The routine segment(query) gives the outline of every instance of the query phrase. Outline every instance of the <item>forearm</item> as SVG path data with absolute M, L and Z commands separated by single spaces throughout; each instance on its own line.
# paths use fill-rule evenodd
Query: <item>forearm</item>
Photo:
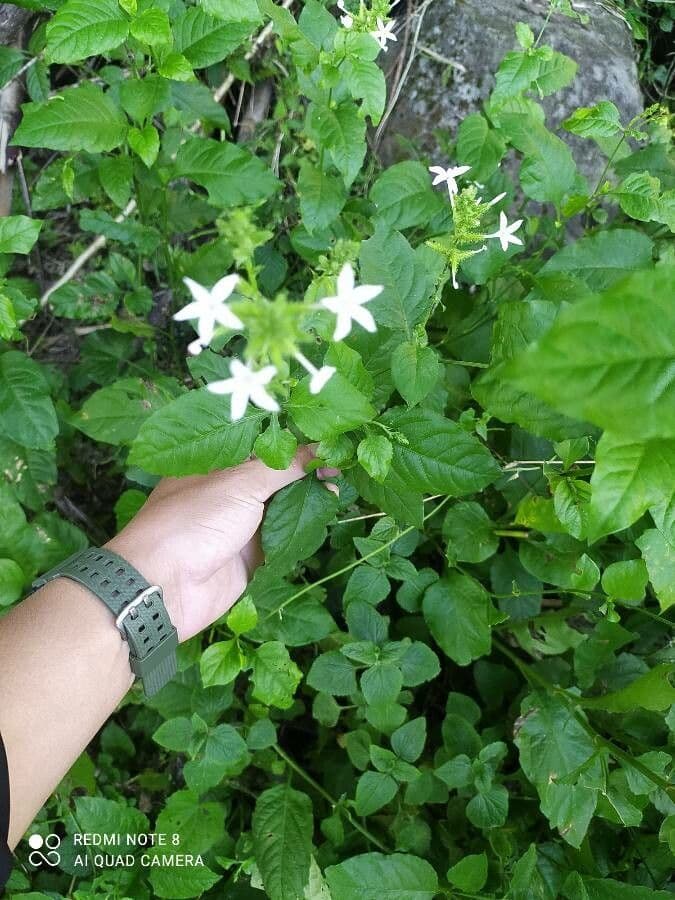
M 133 682 L 128 649 L 104 604 L 85 589 L 65 578 L 59 578 L 26 599 L 0 621 L 0 728 L 5 744 L 9 764 L 11 807 L 9 846 L 15 846 L 44 802 L 121 700 Z

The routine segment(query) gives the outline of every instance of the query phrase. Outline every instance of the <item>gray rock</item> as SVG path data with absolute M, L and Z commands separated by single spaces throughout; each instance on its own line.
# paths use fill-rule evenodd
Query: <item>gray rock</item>
M 454 140 L 457 127 L 466 115 L 478 111 L 494 86 L 494 74 L 506 52 L 518 47 L 514 30 L 515 22 L 526 21 L 538 35 L 548 9 L 547 0 L 433 0 L 426 12 L 420 33 L 418 50 L 396 106 L 384 130 L 379 152 L 386 164 L 411 156 L 394 136 L 401 135 L 442 165 L 447 158 L 434 133 L 437 129 L 446 132 L 448 140 Z M 576 10 L 591 17 L 588 26 L 556 13 L 552 18 L 541 41 L 574 58 L 580 67 L 574 84 L 542 101 L 548 115 L 548 127 L 554 129 L 577 107 L 592 105 L 600 100 L 610 100 L 617 105 L 625 122 L 643 111 L 643 100 L 639 86 L 635 51 L 629 27 L 607 0 L 578 0 L 574 4 Z M 593 142 L 572 139 L 571 144 L 581 172 L 591 178 L 600 174 L 605 161 Z M 397 67 L 404 60 L 394 57 L 387 61 L 390 68 L 390 86 Z M 398 45 L 390 45 L 390 57 L 394 47 L 402 53 L 403 34 L 400 30 Z M 458 63 L 459 67 L 450 67 L 438 57 Z

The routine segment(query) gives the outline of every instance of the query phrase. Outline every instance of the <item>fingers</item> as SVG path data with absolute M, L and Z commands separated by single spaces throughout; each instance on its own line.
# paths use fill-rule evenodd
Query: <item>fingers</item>
M 239 496 L 247 496 L 264 504 L 272 495 L 284 487 L 302 478 L 307 474 L 305 468 L 314 457 L 312 449 L 308 445 L 299 448 L 290 466 L 284 470 L 271 469 L 259 460 L 250 460 L 225 473 L 228 479 L 228 487 L 231 489 L 235 487 Z

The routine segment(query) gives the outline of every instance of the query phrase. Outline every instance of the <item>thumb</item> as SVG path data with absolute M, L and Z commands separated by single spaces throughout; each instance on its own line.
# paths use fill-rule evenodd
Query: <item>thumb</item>
M 298 448 L 294 458 L 288 468 L 281 470 L 273 469 L 267 466 L 260 460 L 256 459 L 248 461 L 227 472 L 230 491 L 236 483 L 236 492 L 241 496 L 246 496 L 254 500 L 264 503 L 275 493 L 284 487 L 302 478 L 308 473 L 304 469 L 315 458 L 311 446 L 303 446 Z

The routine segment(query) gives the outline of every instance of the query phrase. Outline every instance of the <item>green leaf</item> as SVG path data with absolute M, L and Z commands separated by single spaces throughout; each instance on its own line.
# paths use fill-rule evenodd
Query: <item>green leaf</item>
M 154 894 L 164 900 L 189 900 L 189 898 L 200 897 L 222 879 L 222 875 L 214 873 L 208 866 L 179 867 L 173 866 L 165 868 L 154 866 L 150 873 L 150 880 Z
M 628 228 L 599 231 L 595 234 L 585 236 L 574 242 L 569 244 L 552 256 L 539 272 L 540 277 L 560 272 L 573 274 L 575 279 L 582 279 L 592 291 L 603 291 L 637 270 L 651 268 L 653 247 L 651 240 L 644 234 Z M 657 276 L 647 275 L 648 291 L 659 291 L 653 280 Z M 617 293 L 611 295 L 617 298 L 614 302 L 620 304 L 621 288 L 617 288 Z M 662 282 L 669 275 L 666 271 L 661 277 Z
M 560 784 L 553 782 L 540 788 L 542 812 L 546 815 L 552 828 L 556 828 L 567 843 L 578 849 L 581 845 L 585 837 L 597 804 L 597 793 L 584 785 Z
M 133 162 L 130 157 L 122 156 L 103 158 L 98 167 L 99 179 L 106 193 L 118 207 L 123 208 L 129 201 L 133 184 Z
M 300 208 L 304 226 L 311 233 L 316 230 L 320 231 L 324 230 L 336 220 L 345 204 L 347 197 L 342 177 L 328 173 L 306 161 L 302 161 L 296 190 L 300 200 Z
M 393 448 L 391 442 L 383 435 L 371 435 L 361 441 L 357 448 L 357 458 L 368 474 L 378 482 L 383 482 L 389 470 L 393 454 Z
M 201 0 L 201 5 L 208 14 L 227 21 L 234 22 L 241 22 L 246 21 L 257 25 L 261 20 L 261 15 L 256 0 Z
M 444 212 L 446 208 L 444 198 L 430 186 L 429 173 L 423 165 L 416 161 L 405 161 L 386 168 L 378 177 L 370 191 L 370 200 L 376 205 L 376 222 L 382 222 L 387 228 L 400 230 L 421 225 L 426 225 L 436 216 Z
M 32 219 L 23 215 L 7 216 L 0 218 L 0 253 L 11 253 L 28 254 L 36 243 L 42 226 L 42 221 Z
M 46 449 L 50 447 L 59 430 L 54 406 L 48 392 L 48 386 L 37 363 L 19 351 L 9 351 L 0 355 L 0 413 L 4 435 L 24 447 L 35 449 Z
M 491 129 L 485 117 L 478 112 L 465 117 L 458 128 L 457 137 L 457 158 L 460 165 L 471 165 L 471 178 L 481 182 L 487 181 L 496 171 L 506 152 L 506 146 L 496 130 Z
M 22 121 L 16 131 L 12 143 L 24 147 L 36 147 L 75 152 L 80 151 L 95 153 L 112 150 L 121 145 L 125 139 L 127 127 L 123 114 L 107 94 L 92 84 L 86 83 L 79 86 L 65 89 L 43 103 L 24 104 Z
M 493 784 L 485 790 L 478 793 L 468 802 L 465 812 L 468 819 L 475 827 L 484 829 L 500 827 L 505 824 L 508 813 L 508 791 L 503 785 Z
M 258 614 L 253 601 L 249 595 L 247 595 L 240 599 L 230 611 L 226 618 L 227 627 L 237 636 L 250 632 L 256 627 L 258 620 Z
M 590 556 L 583 552 L 583 545 L 566 535 L 550 535 L 546 541 L 536 541 L 522 542 L 519 549 L 519 559 L 525 570 L 540 580 L 560 587 L 583 591 L 590 591 L 595 587 L 600 577 L 598 566 Z
M 296 900 L 302 896 L 308 880 L 312 848 L 313 816 L 312 804 L 308 796 L 287 784 L 277 786 L 264 791 L 257 800 L 252 822 L 253 845 L 256 859 L 267 895 L 272 900 Z
M 668 374 L 675 356 L 675 312 L 667 298 L 674 271 L 665 268 L 634 276 L 600 296 L 581 301 L 563 312 L 536 346 L 509 364 L 507 374 L 516 385 L 530 391 L 565 413 L 591 421 L 603 428 L 642 440 L 675 436 L 675 408 L 672 393 L 668 388 Z
M 493 612 L 489 596 L 480 583 L 468 576 L 452 572 L 426 589 L 423 601 L 424 618 L 433 636 L 443 650 L 453 661 L 462 666 L 468 665 L 471 661 L 489 653 L 491 648 L 491 627 Z
M 334 518 L 339 499 L 314 477 L 307 477 L 292 484 L 277 493 L 269 505 L 262 528 L 262 545 L 268 564 L 280 571 L 289 571 L 297 561 L 311 556 L 323 543 L 327 535 L 326 525 Z
M 376 126 L 379 122 L 384 111 L 386 100 L 386 83 L 383 71 L 374 61 L 353 56 L 346 59 L 343 70 L 345 82 L 353 98 L 362 100 L 360 111 L 361 115 L 370 117 L 372 125 Z
M 153 735 L 153 739 L 156 743 L 165 748 L 174 752 L 187 752 L 191 745 L 193 732 L 193 728 L 191 720 L 186 717 L 177 717 L 166 721 L 157 729 Z
M 337 651 L 330 651 L 317 656 L 312 664 L 307 676 L 307 684 L 318 691 L 337 696 L 348 696 L 357 692 L 357 688 L 354 667 L 344 655 Z
M 537 786 L 545 786 L 555 780 L 559 782 L 585 764 L 596 751 L 594 742 L 568 705 L 560 698 L 539 692 L 526 696 L 521 705 L 521 717 L 518 722 L 514 739 L 520 753 L 520 763 L 526 777 Z
M 470 854 L 464 857 L 447 871 L 447 878 L 450 883 L 462 891 L 470 893 L 479 893 L 485 884 L 488 876 L 488 863 L 487 856 L 484 852 L 479 854 Z
M 389 854 L 367 853 L 351 857 L 338 865 L 329 866 L 325 873 L 332 897 L 336 900 L 420 900 L 433 900 L 438 890 L 438 879 L 436 873 L 430 864 L 416 856 L 398 853 Z
M 172 40 L 171 23 L 165 10 L 149 8 L 133 19 L 130 27 L 131 33 L 137 40 L 150 46 L 156 46 L 162 44 L 170 44 Z
M 448 542 L 447 553 L 448 559 L 476 563 L 484 561 L 495 553 L 499 545 L 499 538 L 494 534 L 495 526 L 480 504 L 473 502 L 460 502 L 451 507 L 446 514 L 443 524 L 443 537 Z
M 192 853 L 205 853 L 222 838 L 224 809 L 220 803 L 201 801 L 197 795 L 189 791 L 183 790 L 171 794 L 157 819 L 157 830 L 167 834 L 180 833 L 181 840 Z
M 385 486 L 400 484 L 409 489 L 458 496 L 481 490 L 497 478 L 500 470 L 490 453 L 476 438 L 468 434 L 456 423 L 428 410 L 422 409 L 405 410 L 399 408 L 388 411 L 382 418 L 383 423 L 402 434 L 407 443 L 395 443 L 391 470 L 385 481 Z
M 232 21 L 226 22 L 211 16 L 198 7 L 190 7 L 174 21 L 173 28 L 175 47 L 188 61 L 193 68 L 204 68 L 221 61 L 236 49 L 252 32 L 252 23 L 247 21 L 241 22 Z
M 396 701 L 402 686 L 402 674 L 400 669 L 394 662 L 382 661 L 365 670 L 361 678 L 360 687 L 368 704 L 384 704 Z
M 590 138 L 603 138 L 615 136 L 622 130 L 620 113 L 616 106 L 609 101 L 601 101 L 593 107 L 585 107 L 575 110 L 571 116 L 563 122 L 563 127 L 574 134 Z
M 236 776 L 244 770 L 251 759 L 245 742 L 236 729 L 226 724 L 221 724 L 209 731 L 203 744 L 191 760 L 184 765 L 183 771 L 187 787 L 201 794 L 218 784 L 227 776 Z
M 236 639 L 211 643 L 202 653 L 200 661 L 200 669 L 203 687 L 210 687 L 216 685 L 226 685 L 232 683 L 243 667 L 245 661 Z
M 17 563 L 10 559 L 0 559 L 0 607 L 8 606 L 14 603 L 21 597 L 25 580 L 25 576 L 23 571 Z
M 624 713 L 642 709 L 657 712 L 668 708 L 675 703 L 675 688 L 670 680 L 675 672 L 675 663 L 662 663 L 640 676 L 625 687 L 617 691 L 599 697 L 587 698 L 582 698 L 578 701 L 585 707 L 592 709 L 600 709 L 615 713 Z
M 25 60 L 23 53 L 21 51 L 9 46 L 2 46 L 0 49 L 0 87 L 3 87 L 15 77 L 21 69 Z
M 341 375 L 336 372 L 319 394 L 311 394 L 309 387 L 309 377 L 302 380 L 292 389 L 287 408 L 294 422 L 311 440 L 323 440 L 351 430 L 373 419 L 376 414 L 375 410 L 363 394 Z
M 391 357 L 391 366 L 393 381 L 399 393 L 411 408 L 426 398 L 438 380 L 441 371 L 441 367 L 436 353 L 431 347 L 418 347 L 417 344 L 404 342 L 398 346 Z
M 289 467 L 295 455 L 297 448 L 297 439 L 289 430 L 280 428 L 278 418 L 273 416 L 268 427 L 256 439 L 253 449 L 256 456 L 269 467 L 278 470 L 284 470 Z
M 159 134 L 153 125 L 149 124 L 142 129 L 133 127 L 129 130 L 127 138 L 129 146 L 140 158 L 148 168 L 152 167 L 158 157 L 160 146 Z
M 390 775 L 379 772 L 367 771 L 359 777 L 356 788 L 355 801 L 355 808 L 357 815 L 362 816 L 372 815 L 392 800 L 398 791 L 398 784 Z
M 662 440 L 657 438 L 646 441 L 605 432 L 598 443 L 596 454 L 596 464 L 591 480 L 592 491 L 589 530 L 589 538 L 594 539 L 626 528 L 636 521 L 650 508 L 668 497 L 675 479 L 675 440 Z
M 379 325 L 406 332 L 410 335 L 413 326 L 426 319 L 432 308 L 431 286 L 427 281 L 427 268 L 423 257 L 412 248 L 400 233 L 379 228 L 373 236 L 361 244 L 360 257 L 361 280 L 368 284 L 382 285 L 385 289 L 367 306 Z
M 661 532 L 654 528 L 645 532 L 636 542 L 646 563 L 650 579 L 662 610 L 665 611 L 675 604 L 675 548 Z
M 305 121 L 308 134 L 321 146 L 325 148 L 327 157 L 344 177 L 346 185 L 350 186 L 360 171 L 366 151 L 365 134 L 365 120 L 359 116 L 357 107 L 351 102 L 343 102 L 334 108 L 322 102 L 314 101 L 309 107 Z
M 55 63 L 71 63 L 105 53 L 117 47 L 127 39 L 129 27 L 129 20 L 124 14 L 117 0 L 96 0 L 95 4 L 88 0 L 66 0 L 46 27 L 47 40 L 46 51 L 48 61 Z
M 302 673 L 291 659 L 284 644 L 278 641 L 271 641 L 260 646 L 256 651 L 253 657 L 253 697 L 269 706 L 275 706 L 281 709 L 287 709 L 292 705 L 294 692 L 302 678 Z
M 426 740 L 426 719 L 422 716 L 408 722 L 394 731 L 390 738 L 392 748 L 396 755 L 407 762 L 413 763 L 419 758 L 423 751 Z
M 131 118 L 138 122 L 143 123 L 148 118 L 164 110 L 169 104 L 171 100 L 171 87 L 165 79 L 157 75 L 149 75 L 142 79 L 130 78 L 124 81 L 119 87 L 120 101 L 123 108 Z
M 170 475 L 200 474 L 236 465 L 249 457 L 265 412 L 250 407 L 243 418 L 235 422 L 230 421 L 229 404 L 226 398 L 209 393 L 205 388 L 184 394 L 158 411 L 142 425 L 131 449 L 128 462 L 154 474 Z
M 122 379 L 93 393 L 88 397 L 80 411 L 73 416 L 72 423 L 82 432 L 95 440 L 117 445 L 131 444 L 143 423 L 157 410 L 165 406 L 182 392 L 182 386 L 175 380 L 162 375 L 153 380 L 137 378 L 128 378 Z
M 228 207 L 254 203 L 266 199 L 278 190 L 279 183 L 265 163 L 243 148 L 231 143 L 202 138 L 192 138 L 180 146 L 176 157 L 175 176 L 186 176 L 207 190 L 210 204 L 221 207 Z
M 532 300 L 527 302 L 506 302 L 501 304 L 494 329 L 490 369 L 471 385 L 472 394 L 480 404 L 494 416 L 505 422 L 513 422 L 534 434 L 554 440 L 561 440 L 583 432 L 582 428 L 528 392 L 520 390 L 505 376 L 508 360 L 527 348 L 551 326 L 559 312 L 559 304 L 547 301 Z
M 646 565 L 642 559 L 635 559 L 612 563 L 604 569 L 601 581 L 603 589 L 610 597 L 629 602 L 640 602 L 644 597 L 647 584 L 649 577 Z

